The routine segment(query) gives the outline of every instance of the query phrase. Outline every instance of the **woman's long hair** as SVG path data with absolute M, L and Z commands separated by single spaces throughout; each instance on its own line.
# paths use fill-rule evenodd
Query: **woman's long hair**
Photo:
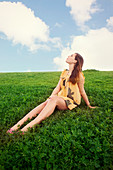
M 74 53 L 78 55 L 75 56 L 75 60 L 77 60 L 77 63 L 75 65 L 71 75 L 70 74 L 69 81 L 73 83 L 71 84 L 75 84 L 77 81 L 79 77 L 79 72 L 83 71 L 82 70 L 83 62 L 84 62 L 83 58 L 80 54 L 76 53 Z

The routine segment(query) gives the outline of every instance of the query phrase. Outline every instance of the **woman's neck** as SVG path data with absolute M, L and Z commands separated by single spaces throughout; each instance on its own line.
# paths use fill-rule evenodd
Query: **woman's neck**
M 69 65 L 69 69 L 68 73 L 70 76 L 74 68 L 74 65 Z

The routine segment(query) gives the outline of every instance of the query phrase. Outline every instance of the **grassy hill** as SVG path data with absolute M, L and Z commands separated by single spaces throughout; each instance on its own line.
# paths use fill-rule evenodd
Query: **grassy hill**
M 24 116 L 31 110 L 38 105 L 43 102 L 49 97 L 53 90 L 56 86 L 58 82 L 61 72 L 48 72 L 40 73 L 42 72 L 24 73 L 0 73 L 0 143 L 0 169 L 35 169 L 33 170 L 40 169 L 40 170 L 47 169 L 55 169 L 53 170 L 66 169 L 70 170 L 73 169 L 89 169 L 113 169 L 113 122 L 113 72 L 107 72 L 91 70 L 84 71 L 85 79 L 85 89 L 91 104 L 99 107 L 95 109 L 89 109 L 86 105 L 82 99 L 82 101 L 80 106 L 72 110 L 60 111 L 55 109 L 54 113 L 40 124 L 29 130 L 27 134 L 23 136 L 19 134 L 6 134 L 6 131 Z M 22 125 L 25 126 L 31 120 L 29 120 Z

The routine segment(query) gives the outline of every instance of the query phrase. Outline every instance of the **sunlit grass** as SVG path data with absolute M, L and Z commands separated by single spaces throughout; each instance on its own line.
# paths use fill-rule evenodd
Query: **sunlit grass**
M 0 144 L 1 148 L 0 153 L 1 153 L 0 162 L 0 169 L 74 169 L 106 169 L 113 168 L 112 161 L 113 145 L 112 141 L 113 131 L 113 84 L 113 72 L 106 72 L 91 70 L 93 71 L 84 71 L 85 78 L 85 89 L 91 104 L 99 107 L 95 109 L 89 109 L 86 105 L 83 100 L 80 106 L 72 110 L 60 111 L 55 109 L 54 113 L 40 124 L 31 129 L 27 134 L 23 136 L 19 134 L 6 134 L 6 131 L 25 115 L 32 109 L 47 99 L 57 84 L 60 76 L 61 72 L 48 72 L 42 73 L 38 72 L 30 73 L 0 73 L 0 125 L 1 137 Z M 29 122 L 29 119 L 23 126 Z

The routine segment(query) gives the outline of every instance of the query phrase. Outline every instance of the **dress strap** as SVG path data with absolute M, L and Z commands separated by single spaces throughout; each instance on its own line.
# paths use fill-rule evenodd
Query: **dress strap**
M 84 73 L 82 72 L 81 72 L 84 78 L 85 79 Z

